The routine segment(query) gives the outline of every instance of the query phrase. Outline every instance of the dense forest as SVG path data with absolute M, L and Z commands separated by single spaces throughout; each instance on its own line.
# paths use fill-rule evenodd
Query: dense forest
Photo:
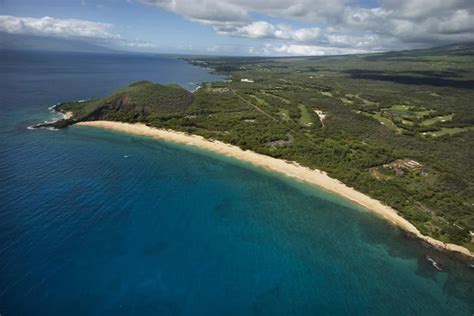
M 474 232 L 474 108 L 474 45 L 455 45 L 436 49 L 361 55 L 321 57 L 279 58 L 195 57 L 188 60 L 196 65 L 213 68 L 216 72 L 227 75 L 227 80 L 215 83 L 205 83 L 194 95 L 177 86 L 165 86 L 144 82 L 135 83 L 106 98 L 79 103 L 75 102 L 62 104 L 58 110 L 74 112 L 74 117 L 64 125 L 83 120 L 105 119 L 132 122 L 145 122 L 151 126 L 179 130 L 226 142 L 267 155 L 297 162 L 308 167 L 324 170 L 331 176 L 393 207 L 426 234 L 441 240 L 461 244 L 474 251 L 470 230 Z

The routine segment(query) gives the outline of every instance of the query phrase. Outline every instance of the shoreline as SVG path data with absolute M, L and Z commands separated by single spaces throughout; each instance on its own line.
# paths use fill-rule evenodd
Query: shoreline
M 289 162 L 258 153 L 248 150 L 243 150 L 236 146 L 228 144 L 215 140 L 209 140 L 197 135 L 192 135 L 177 131 L 153 128 L 141 123 L 127 123 L 108 121 L 88 121 L 76 123 L 76 125 L 97 127 L 132 134 L 150 137 L 156 139 L 198 147 L 207 150 L 249 163 L 291 177 L 329 192 L 334 193 L 359 205 L 378 215 L 386 220 L 434 247 L 440 250 L 446 250 L 474 258 L 474 254 L 464 247 L 456 244 L 446 243 L 424 235 L 412 224 L 407 220 L 398 214 L 396 210 L 348 186 L 336 179 L 329 177 L 325 172 L 315 169 L 315 170 L 302 166 L 295 162 Z
M 37 124 L 29 126 L 27 126 L 27 129 L 31 130 L 43 128 L 51 130 L 58 130 L 58 129 L 50 125 L 58 122 L 71 119 L 73 117 L 73 113 L 72 111 L 68 111 L 64 112 L 56 109 L 56 107 L 60 104 L 58 103 L 48 108 L 49 112 L 62 116 L 51 121 L 45 121 L 42 123 Z

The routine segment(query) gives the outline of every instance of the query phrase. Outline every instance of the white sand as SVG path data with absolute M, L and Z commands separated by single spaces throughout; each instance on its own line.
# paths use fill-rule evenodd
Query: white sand
M 461 253 L 468 256 L 474 257 L 474 253 L 471 253 L 468 249 L 458 245 L 445 243 L 424 235 L 412 224 L 398 214 L 396 210 L 354 189 L 347 186 L 338 180 L 330 177 L 324 172 L 317 170 L 312 170 L 293 162 L 289 162 L 253 152 L 248 150 L 243 150 L 238 147 L 218 141 L 212 141 L 196 135 L 191 135 L 180 132 L 169 130 L 151 128 L 143 124 L 134 124 L 106 121 L 94 121 L 90 122 L 82 122 L 77 125 L 98 127 L 160 139 L 177 143 L 191 145 L 245 161 L 261 167 L 293 177 L 344 197 L 364 207 L 414 235 L 437 248 Z

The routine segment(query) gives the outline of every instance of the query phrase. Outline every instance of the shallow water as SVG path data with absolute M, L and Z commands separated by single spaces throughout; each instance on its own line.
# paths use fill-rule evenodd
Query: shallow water
M 63 101 L 100 96 L 132 81 L 145 79 L 163 82 L 177 82 L 192 90 L 194 82 L 219 79 L 173 58 L 154 57 L 54 54 L 16 54 L 1 58 L 0 218 L 0 314 L 5 315 L 101 315 L 105 314 L 134 315 L 310 314 L 393 315 L 471 315 L 474 311 L 474 273 L 465 264 L 428 249 L 378 218 L 346 201 L 298 182 L 234 160 L 196 149 L 88 127 L 74 127 L 59 131 L 27 130 L 28 125 L 55 117 L 47 111 L 48 106 Z M 425 257 L 428 253 L 443 265 L 443 272 L 438 272 Z

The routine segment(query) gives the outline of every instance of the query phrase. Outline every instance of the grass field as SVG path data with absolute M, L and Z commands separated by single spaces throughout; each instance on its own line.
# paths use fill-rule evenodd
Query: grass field
M 424 135 L 427 136 L 437 137 L 449 135 L 454 135 L 462 132 L 473 131 L 474 131 L 474 127 L 466 127 L 462 128 L 441 128 L 441 130 L 433 132 L 425 132 Z
M 454 114 L 448 114 L 450 115 L 438 116 L 433 118 L 427 119 L 420 123 L 421 125 L 425 126 L 429 126 L 433 125 L 437 123 L 441 123 L 452 120 Z
M 300 117 L 299 121 L 301 125 L 306 126 L 311 126 L 313 123 L 313 118 L 307 107 L 303 104 L 299 104 L 298 107 L 300 111 Z

